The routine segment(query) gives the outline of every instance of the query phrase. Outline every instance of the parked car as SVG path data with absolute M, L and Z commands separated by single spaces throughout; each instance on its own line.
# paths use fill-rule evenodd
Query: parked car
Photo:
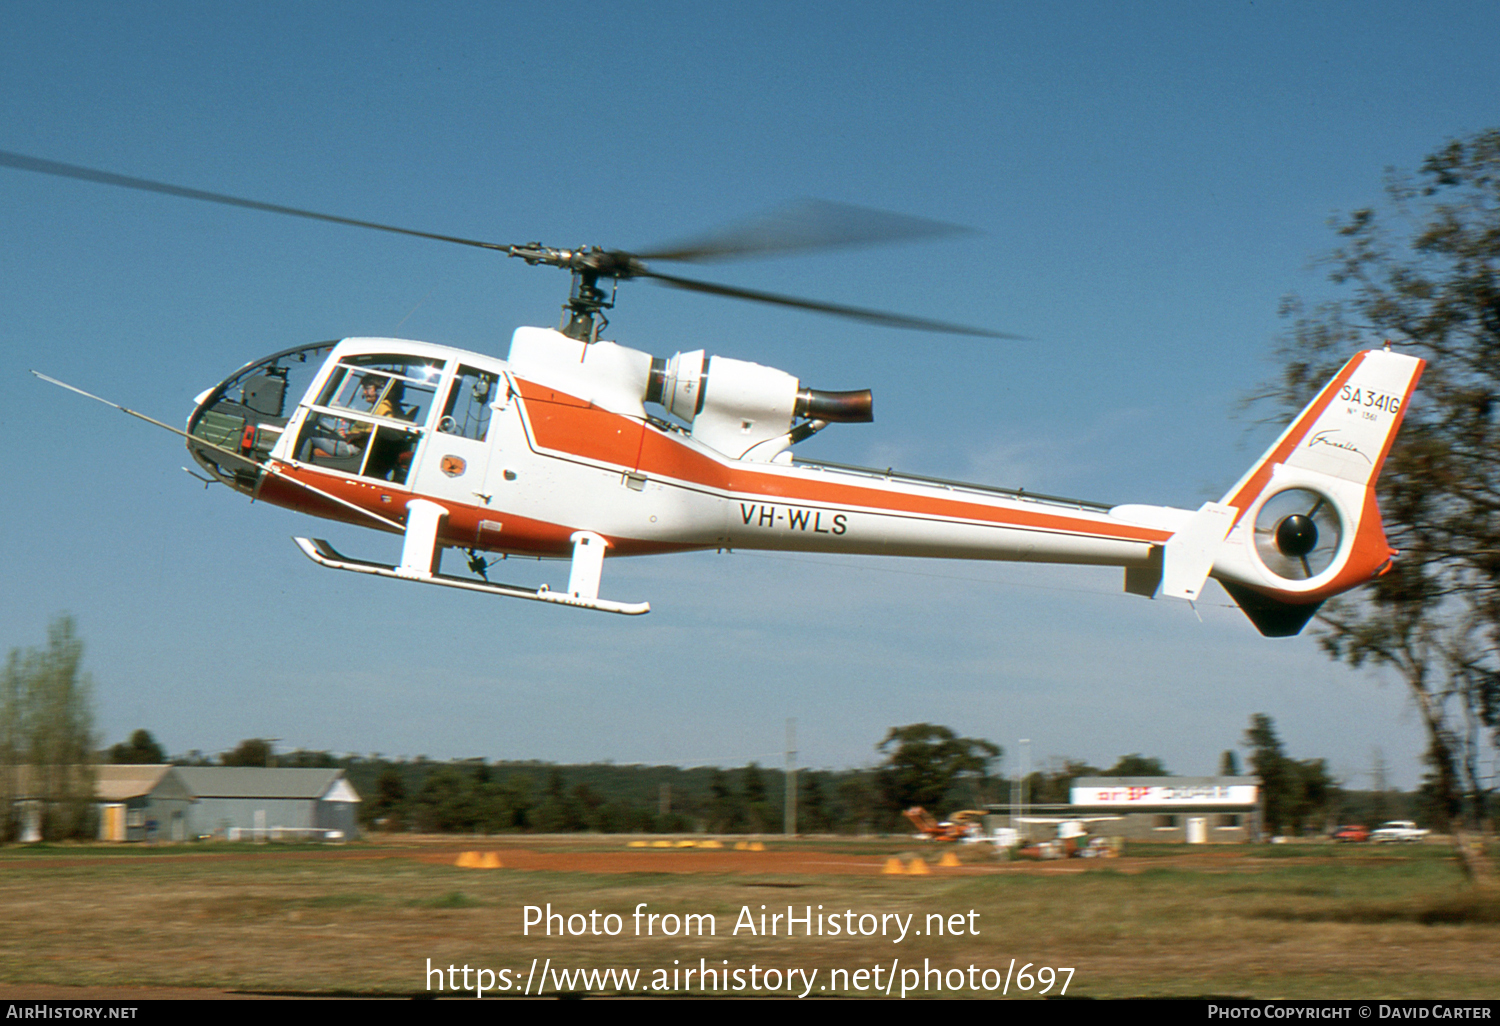
M 1336 842 L 1364 842 L 1370 839 L 1370 831 L 1363 825 L 1354 824 L 1338 827 L 1332 836 Z
M 1375 843 L 1420 842 L 1427 836 L 1428 831 L 1417 827 L 1413 821 L 1387 821 L 1370 834 L 1370 840 Z

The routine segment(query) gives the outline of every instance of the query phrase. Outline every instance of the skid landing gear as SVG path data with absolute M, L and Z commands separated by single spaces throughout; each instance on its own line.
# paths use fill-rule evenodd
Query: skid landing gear
M 314 562 L 324 567 L 487 593 L 507 597 L 538 601 L 628 615 L 649 613 L 649 603 L 624 603 L 599 598 L 598 593 L 607 541 L 600 535 L 583 530 L 570 536 L 574 546 L 567 591 L 553 591 L 546 584 L 535 589 L 442 574 L 438 570 L 442 548 L 436 545 L 437 532 L 448 511 L 441 506 L 421 499 L 408 503 L 407 525 L 400 564 L 395 566 L 346 557 L 322 539 L 293 538 L 297 545 Z

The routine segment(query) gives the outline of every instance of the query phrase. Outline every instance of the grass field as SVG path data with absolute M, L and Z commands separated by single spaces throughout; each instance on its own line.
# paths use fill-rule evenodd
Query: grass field
M 768 841 L 768 852 L 626 849 L 626 838 L 401 839 L 323 848 L 286 845 L 78 846 L 8 848 L 0 855 L 0 983 L 9 998 L 43 985 L 202 988 L 243 992 L 408 994 L 439 989 L 428 967 L 457 968 L 441 985 L 486 983 L 499 996 L 564 990 L 619 991 L 620 977 L 590 982 L 569 975 L 580 969 L 639 969 L 628 990 L 650 993 L 763 993 L 864 996 L 907 988 L 911 996 L 1035 995 L 1049 974 L 1023 993 L 1022 967 L 1075 970 L 1053 976 L 1052 994 L 1082 997 L 1233 995 L 1266 998 L 1500 997 L 1500 898 L 1468 890 L 1446 846 L 1135 846 L 1118 860 L 1042 864 L 974 862 L 921 876 L 880 874 L 886 858 L 920 854 L 903 839 Z M 523 933 L 524 909 L 549 905 L 584 935 Z M 462 850 L 496 851 L 506 869 L 460 869 L 452 863 Z M 713 916 L 713 936 L 662 936 L 688 914 Z M 800 921 L 810 908 L 812 936 L 785 933 L 787 906 Z

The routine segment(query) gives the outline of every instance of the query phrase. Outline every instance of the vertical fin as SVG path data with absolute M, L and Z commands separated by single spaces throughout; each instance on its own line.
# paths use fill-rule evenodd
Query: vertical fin
M 1325 599 L 1368 582 L 1387 568 L 1394 553 L 1386 540 L 1374 489 L 1425 364 L 1422 359 L 1386 350 L 1364 350 L 1350 359 L 1221 501 L 1238 511 L 1235 524 L 1214 560 L 1213 574 L 1266 636 L 1290 636 L 1299 633 Z M 1307 556 L 1318 545 L 1324 557 L 1310 567 Z M 1294 525 L 1285 535 L 1283 525 Z
M 1282 464 L 1328 475 L 1354 484 L 1369 485 L 1375 481 L 1405 414 L 1406 406 L 1425 365 L 1419 358 L 1384 350 L 1367 350 L 1353 356 L 1238 483 L 1220 501 L 1243 511 L 1251 507 L 1269 482 L 1275 465 Z

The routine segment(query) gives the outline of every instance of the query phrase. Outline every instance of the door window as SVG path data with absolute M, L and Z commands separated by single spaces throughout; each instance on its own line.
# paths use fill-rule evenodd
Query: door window
M 499 380 L 496 374 L 460 366 L 437 425 L 437 430 L 445 434 L 456 435 L 478 441 L 485 441 L 492 413 L 491 404 L 498 398 Z

